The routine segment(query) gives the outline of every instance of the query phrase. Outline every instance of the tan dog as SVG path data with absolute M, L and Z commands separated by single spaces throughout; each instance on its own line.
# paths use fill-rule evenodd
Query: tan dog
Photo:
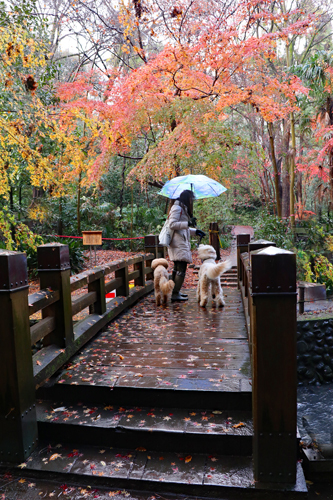
M 168 264 L 167 259 L 161 258 L 159 259 L 154 259 L 151 266 L 154 271 L 154 281 L 155 295 L 156 305 L 158 306 L 162 304 L 166 305 L 171 296 L 173 289 L 175 285 L 174 281 L 169 280 L 169 275 L 167 271 Z
M 197 288 L 197 299 L 201 307 L 206 307 L 210 293 L 212 296 L 212 305 L 217 307 L 225 305 L 222 288 L 220 282 L 220 275 L 232 267 L 231 261 L 229 260 L 217 264 L 215 263 L 216 257 L 216 250 L 210 245 L 199 245 L 198 250 L 198 255 L 202 262 L 199 272 L 199 280 Z

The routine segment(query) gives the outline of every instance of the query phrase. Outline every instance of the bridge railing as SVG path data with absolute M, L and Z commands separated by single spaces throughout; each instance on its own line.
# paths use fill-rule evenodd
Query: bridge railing
M 297 454 L 296 425 L 297 392 L 296 351 L 296 257 L 294 253 L 275 247 L 274 243 L 263 240 L 250 242 L 250 235 L 237 235 L 239 285 L 245 311 L 251 357 L 252 373 L 252 402 L 254 433 L 253 451 L 255 480 L 262 482 L 289 483 L 296 483 Z
M 90 339 L 118 314 L 153 289 L 152 276 L 151 262 L 154 258 L 154 254 L 148 253 L 112 262 L 71 277 L 68 245 L 52 243 L 38 247 L 38 271 L 41 291 L 28 295 L 28 279 L 26 255 L 22 253 L 0 250 L 0 308 L 1 312 L 0 355 L 0 461 L 16 462 L 25 460 L 36 446 L 38 439 L 35 405 L 35 391 L 38 386 L 51 376 L 79 350 Z M 29 318 L 41 310 L 42 319 L 30 327 Z M 105 294 L 116 289 L 116 296 L 107 303 Z M 32 347 L 42 339 L 42 348 L 32 355 Z M 80 319 L 74 316 L 89 307 L 89 311 Z M 84 288 L 84 293 L 80 296 L 72 296 L 72 292 Z

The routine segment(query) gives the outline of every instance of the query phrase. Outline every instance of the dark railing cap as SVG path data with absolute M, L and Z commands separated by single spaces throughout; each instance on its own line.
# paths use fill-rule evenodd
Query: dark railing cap
M 37 249 L 38 263 L 38 271 L 55 271 L 66 270 L 70 268 L 69 252 L 69 248 L 67 244 L 57 243 L 50 243 L 39 246 Z
M 248 233 L 239 233 L 236 237 L 237 242 L 237 246 L 245 246 L 249 243 L 251 239 L 251 235 Z
M 251 252 L 252 286 L 252 295 L 261 294 L 296 294 L 296 254 L 290 251 L 272 246 L 268 246 Z
M 44 245 L 39 245 L 38 249 L 39 248 L 52 247 L 65 247 L 69 245 L 57 242 L 49 242 L 51 243 L 42 244 Z
M 18 252 L 9 250 L 0 250 L 1 263 L 0 270 L 0 291 L 15 291 L 19 289 L 28 287 L 27 262 L 26 254 L 22 252 Z
M 259 240 L 255 240 L 251 242 L 251 246 L 253 244 L 270 244 L 274 246 L 275 244 L 275 243 L 269 240 L 263 239 L 257 239 Z
M 293 252 L 280 248 L 273 246 L 269 246 L 255 250 L 251 252 L 251 255 L 269 255 L 271 256 L 285 254 L 293 254 Z

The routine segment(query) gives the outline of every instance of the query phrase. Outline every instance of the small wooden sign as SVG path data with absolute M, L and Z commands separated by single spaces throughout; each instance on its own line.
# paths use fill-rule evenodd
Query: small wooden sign
M 97 246 L 102 245 L 102 231 L 84 231 L 82 232 L 83 236 L 83 245 L 93 246 Z

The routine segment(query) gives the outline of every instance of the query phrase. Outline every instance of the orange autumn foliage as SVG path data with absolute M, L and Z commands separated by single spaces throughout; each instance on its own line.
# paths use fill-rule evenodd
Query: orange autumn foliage
M 293 23 L 292 14 L 278 13 L 273 15 L 270 9 L 271 1 L 241 1 L 227 8 L 223 3 L 194 0 L 189 6 L 184 2 L 176 4 L 166 0 L 162 3 L 169 18 L 159 29 L 158 35 L 163 46 L 159 53 L 145 54 L 146 63 L 130 71 L 114 68 L 106 74 L 78 75 L 76 81 L 59 86 L 58 92 L 62 101 L 59 112 L 60 123 L 67 127 L 76 127 L 79 119 L 87 129 L 88 178 L 95 181 L 106 171 L 113 155 L 143 156 L 142 160 L 132 169 L 132 175 L 143 182 L 149 180 L 164 180 L 194 168 L 196 173 L 206 173 L 216 178 L 221 178 L 221 156 L 206 153 L 203 158 L 199 155 L 205 141 L 211 141 L 213 148 L 222 146 L 225 161 L 228 157 L 223 135 L 230 107 L 247 104 L 269 123 L 282 119 L 297 109 L 296 96 L 307 92 L 300 79 L 283 72 L 272 75 L 267 69 L 269 62 L 277 58 L 277 45 L 287 43 L 292 34 L 304 34 L 311 28 L 312 18 L 304 16 Z M 153 4 L 139 15 L 130 12 L 129 7 L 124 4 L 120 21 L 126 24 L 126 34 L 133 35 L 140 21 L 147 27 L 157 13 Z M 273 21 L 280 26 L 279 30 L 257 32 L 255 28 L 259 20 L 264 25 Z M 191 157 L 194 165 L 189 166 Z M 140 149 L 139 155 L 133 152 Z

